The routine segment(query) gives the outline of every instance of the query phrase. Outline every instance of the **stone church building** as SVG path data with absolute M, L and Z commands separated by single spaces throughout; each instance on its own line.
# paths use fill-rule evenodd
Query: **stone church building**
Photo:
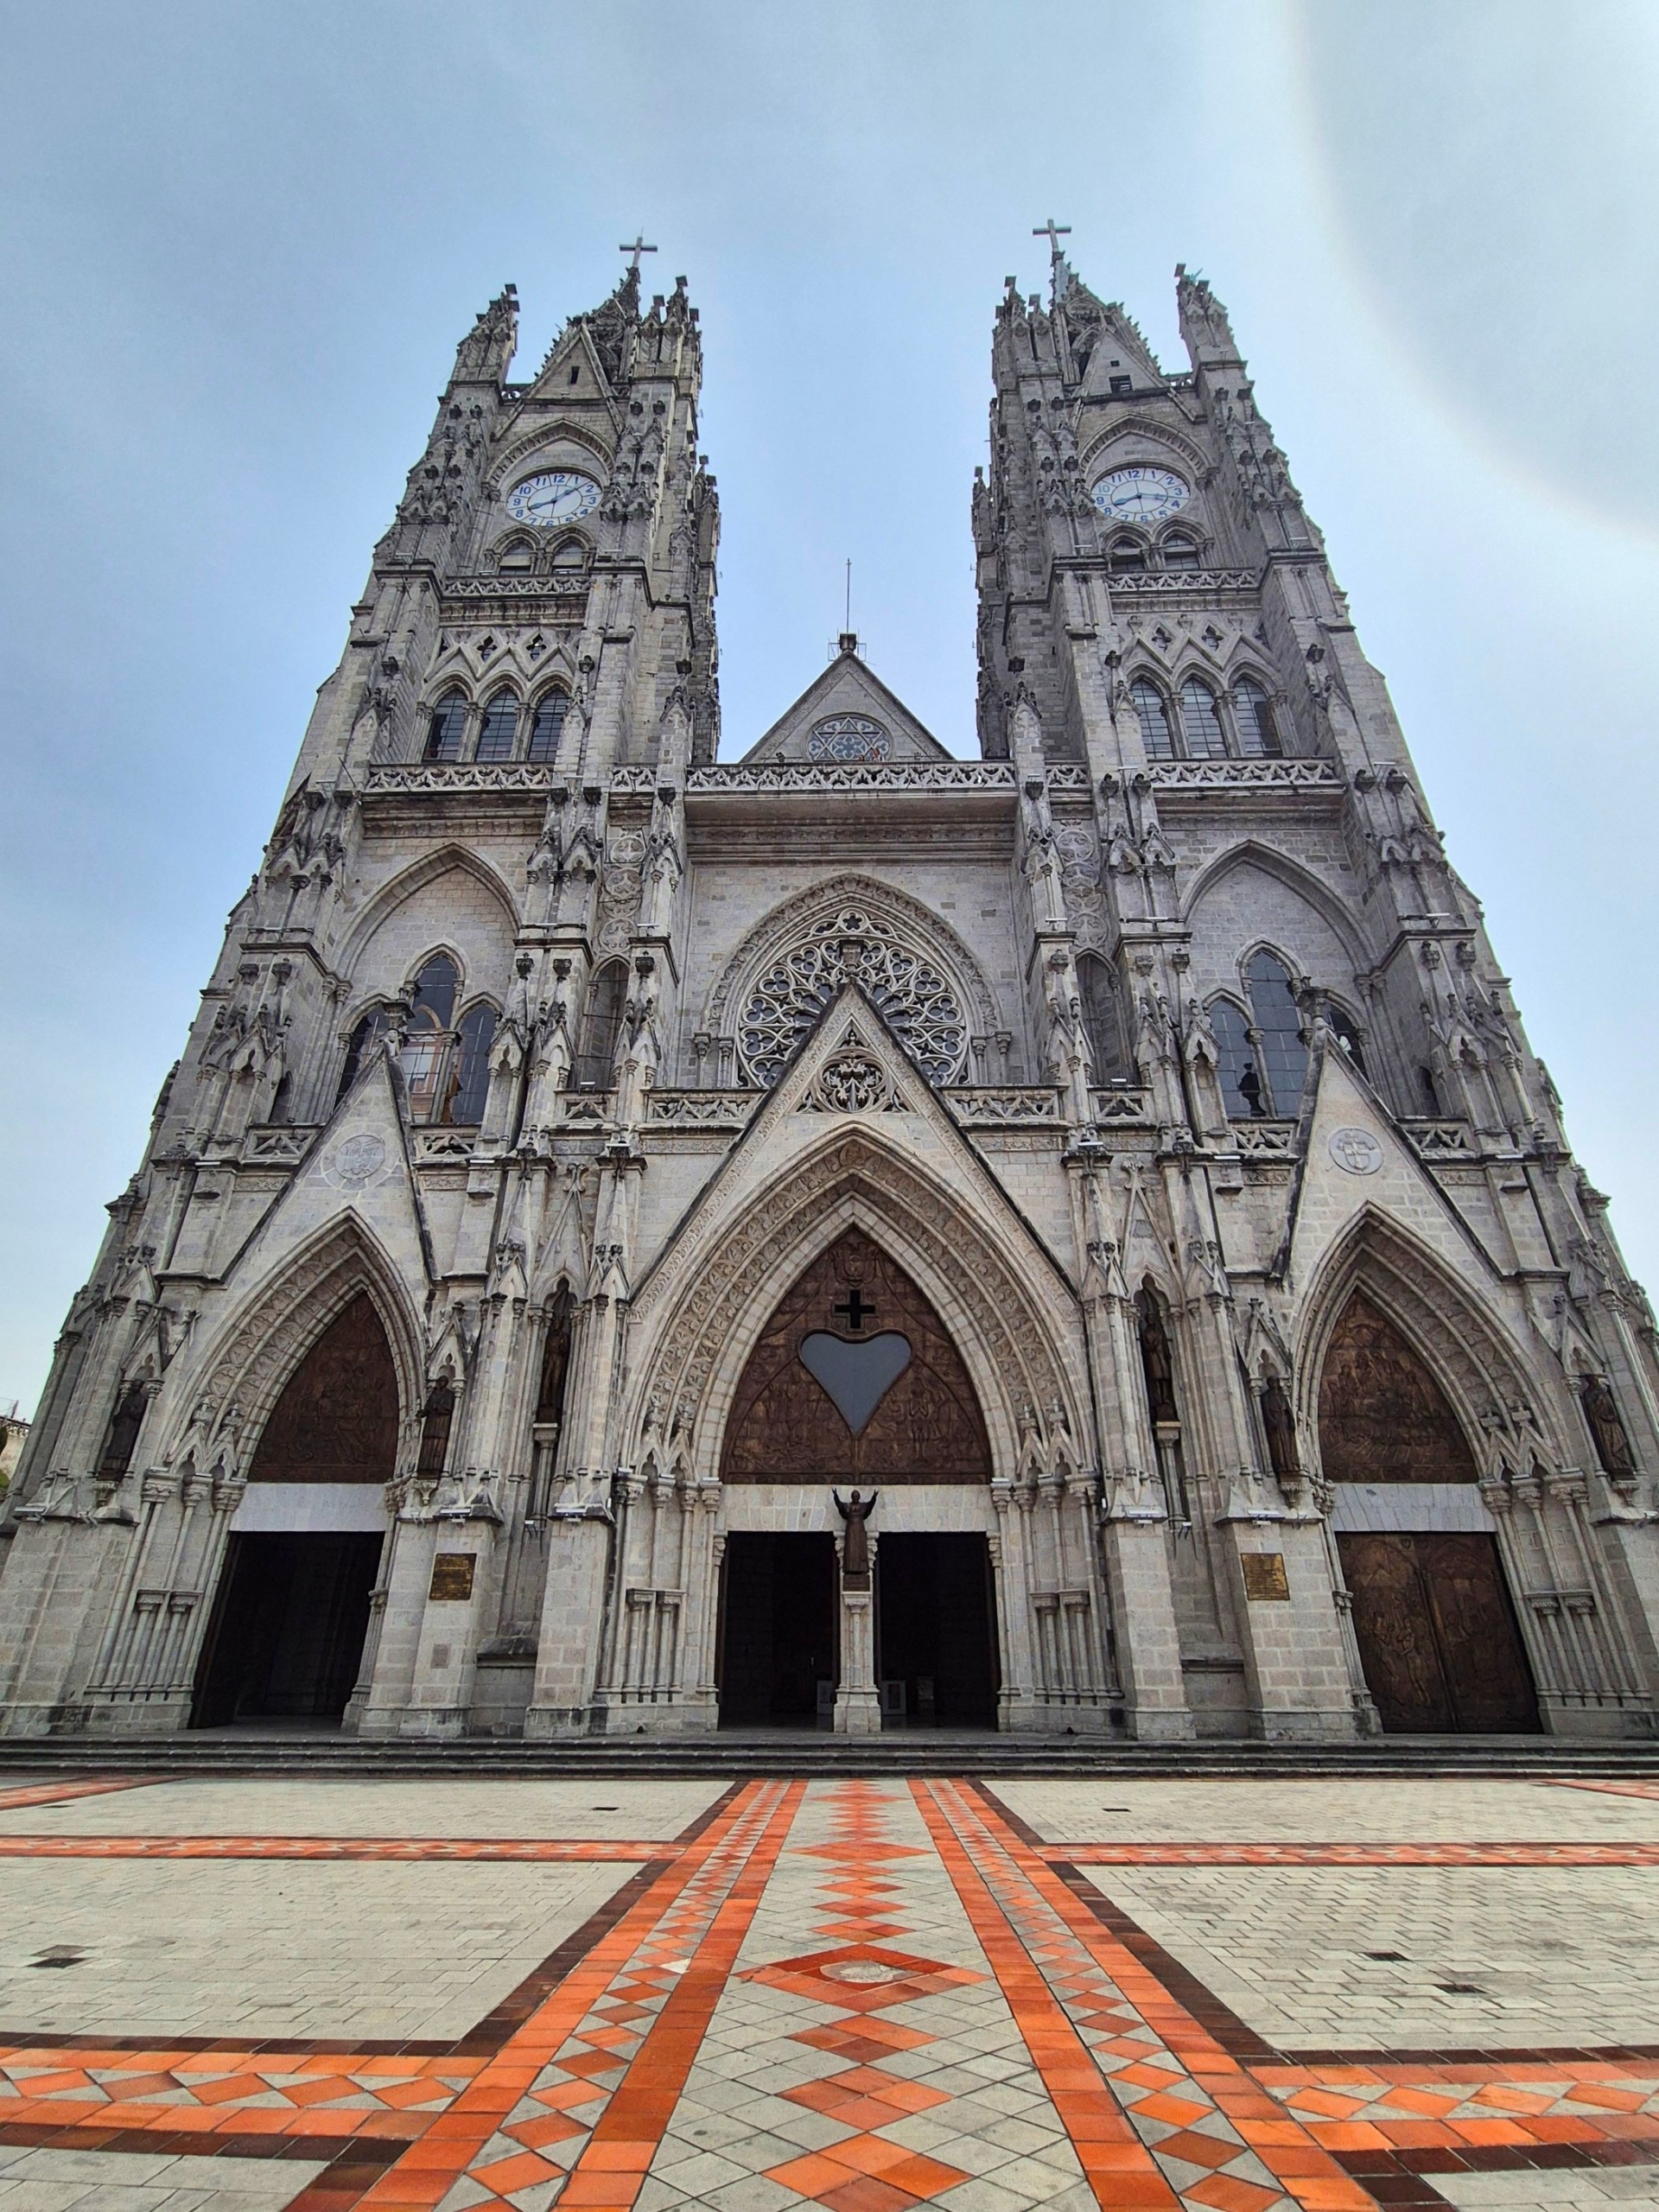
M 518 382 L 511 289 L 469 331 L 301 748 L 289 791 L 90 1281 L 73 1302 L 0 1529 L 0 1726 L 24 1737 L 333 1720 L 365 1737 L 650 1735 L 781 1723 L 848 1731 L 974 1726 L 1061 1735 L 1338 1740 L 1381 1731 L 1644 1734 L 1659 1697 L 1659 1382 L 1652 1316 L 1567 1146 L 1548 1075 L 1535 1058 L 1212 290 L 1177 273 L 1186 367 L 1170 372 L 1056 251 L 1049 302 L 1008 288 L 994 323 L 990 463 L 971 489 L 978 585 L 977 758 L 950 751 L 879 678 L 852 635 L 772 726 L 718 747 L 715 482 L 699 448 L 700 334 L 683 283 L 645 304 L 635 269 Z

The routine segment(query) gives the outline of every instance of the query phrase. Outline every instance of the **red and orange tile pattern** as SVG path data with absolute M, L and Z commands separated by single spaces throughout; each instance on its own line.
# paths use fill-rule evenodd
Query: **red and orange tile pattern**
M 1444 2202 L 1433 2177 L 1461 2169 L 1659 2163 L 1659 2050 L 1301 2054 L 1274 2051 L 1075 1869 L 1119 1865 L 1654 1866 L 1659 1846 L 1643 1842 L 1381 1845 L 1045 1842 L 974 1783 L 854 1780 L 741 1784 L 672 1843 L 605 1840 L 115 1836 L 0 1837 L 4 1856 L 582 1859 L 638 1866 L 610 1904 L 485 2020 L 451 2044 L 355 2045 L 0 2036 L 0 2142 L 327 2158 L 325 2171 L 296 2195 L 293 2212 L 467 2212 L 471 2206 L 617 2212 L 743 2201 L 728 2176 L 765 2185 L 758 2202 L 875 2212 L 980 2202 L 1092 2203 L 1141 2212 L 1344 2212 Z M 18 1809 L 142 1783 L 112 1777 L 0 1791 L 0 1808 Z M 1657 1796 L 1659 1785 L 1590 1784 Z

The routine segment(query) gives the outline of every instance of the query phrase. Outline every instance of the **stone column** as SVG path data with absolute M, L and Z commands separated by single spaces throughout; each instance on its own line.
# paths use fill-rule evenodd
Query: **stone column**
M 879 1733 L 881 1727 L 880 1697 L 874 1673 L 873 1592 L 869 1586 L 849 1588 L 842 1578 L 840 1677 L 835 1704 L 834 1732 L 854 1735 Z

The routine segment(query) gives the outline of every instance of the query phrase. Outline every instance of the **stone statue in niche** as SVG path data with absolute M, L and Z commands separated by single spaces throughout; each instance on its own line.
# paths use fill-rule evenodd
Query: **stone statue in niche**
M 1301 1476 L 1293 1413 L 1281 1379 L 1270 1373 L 1261 1389 L 1260 1402 L 1271 1469 L 1281 1487 L 1289 1491 L 1300 1486 Z
M 1615 1483 L 1624 1484 L 1635 1482 L 1637 1471 L 1624 1424 L 1608 1382 L 1603 1376 L 1586 1375 L 1580 1384 L 1581 1402 L 1603 1469 Z
M 849 1589 L 869 1589 L 872 1584 L 871 1561 L 866 1524 L 875 1506 L 879 1494 L 873 1491 L 868 1498 L 861 1498 L 860 1490 L 854 1488 L 849 1501 L 843 1502 L 838 1492 L 831 1491 L 836 1509 L 845 1525 L 842 1564 L 843 1587 Z

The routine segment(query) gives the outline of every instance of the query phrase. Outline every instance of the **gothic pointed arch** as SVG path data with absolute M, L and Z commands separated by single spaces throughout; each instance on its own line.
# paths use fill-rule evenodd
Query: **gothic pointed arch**
M 242 1455 L 257 1440 L 286 1383 L 315 1344 L 354 1300 L 367 1299 L 387 1346 L 396 1382 L 399 1421 L 406 1440 L 424 1398 L 422 1332 L 390 1255 L 358 1214 L 336 1219 L 290 1256 L 281 1270 L 235 1310 L 205 1348 L 194 1390 L 177 1409 L 165 1456 L 169 1461 L 188 1449 L 227 1444 Z
M 397 1370 L 378 1310 L 366 1288 L 359 1286 L 316 1336 L 288 1375 L 245 1461 L 249 1482 L 385 1484 L 396 1473 L 401 1411 Z
M 1205 901 L 1237 870 L 1252 867 L 1278 881 L 1309 906 L 1338 938 L 1352 969 L 1362 972 L 1370 965 L 1366 948 L 1344 904 L 1321 879 L 1284 853 L 1256 839 L 1247 837 L 1220 853 L 1193 875 L 1183 902 L 1183 919 L 1192 925 Z
M 1491 1318 L 1490 1302 L 1478 1299 L 1423 1242 L 1375 1208 L 1365 1209 L 1325 1255 L 1304 1300 L 1295 1367 L 1297 1411 L 1305 1435 L 1318 1436 L 1322 1380 L 1342 1319 L 1357 1295 L 1394 1331 L 1444 1397 L 1471 1452 L 1478 1478 L 1497 1478 L 1506 1471 L 1527 1472 L 1535 1454 L 1559 1466 L 1572 1459 L 1555 1406 L 1537 1389 L 1518 1348 L 1507 1341 Z
M 785 1293 L 751 1351 L 738 1383 L 721 1446 L 722 1482 L 862 1482 L 864 1486 L 988 1481 L 992 1467 L 982 1411 L 961 1354 L 931 1303 L 904 1269 L 864 1230 L 853 1227 L 828 1245 Z
M 382 884 L 366 903 L 339 951 L 337 964 L 341 974 L 352 975 L 377 933 L 397 911 L 422 891 L 456 871 L 482 888 L 498 910 L 503 928 L 516 932 L 519 919 L 516 899 L 505 880 L 486 861 L 461 844 L 450 842 L 436 848 Z
M 636 1465 L 652 1446 L 688 1442 L 699 1465 L 716 1467 L 741 1371 L 783 1296 L 848 1231 L 861 1231 L 918 1287 L 977 1382 L 995 1475 L 1014 1474 L 1024 1435 L 1038 1429 L 1046 1441 L 1085 1436 L 1086 1384 L 1061 1295 L 1046 1304 L 1041 1289 L 1052 1276 L 1057 1294 L 1065 1290 L 1052 1262 L 1010 1211 L 1006 1231 L 981 1218 L 980 1211 L 880 1139 L 862 1133 L 833 1135 L 725 1218 L 712 1192 L 639 1287 L 632 1317 L 654 1349 L 641 1365 L 624 1425 Z
M 844 922 L 850 931 L 867 931 L 874 944 L 888 946 L 903 960 L 924 962 L 934 973 L 926 986 L 944 1028 L 955 1029 L 960 1040 L 932 1039 L 928 1049 L 929 1073 L 949 1059 L 951 1072 L 935 1075 L 935 1080 L 963 1079 L 957 1071 L 965 1064 L 969 1035 L 988 1035 L 1003 1027 L 996 997 L 976 959 L 949 923 L 919 901 L 871 876 L 850 871 L 825 880 L 779 904 L 753 927 L 729 959 L 709 995 L 703 1027 L 712 1035 L 732 1034 L 764 981 L 792 956 L 826 944 Z M 787 1009 L 780 1007 L 760 1048 L 771 1070 L 778 1045 L 810 1025 L 804 1020 L 791 1028 Z

